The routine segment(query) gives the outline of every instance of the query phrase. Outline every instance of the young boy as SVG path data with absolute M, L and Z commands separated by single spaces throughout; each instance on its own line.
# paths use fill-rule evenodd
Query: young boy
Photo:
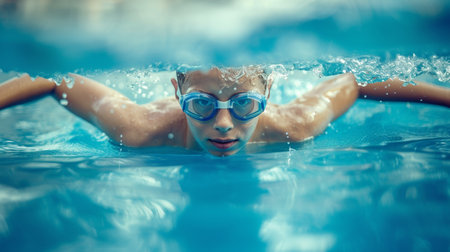
M 95 81 L 72 73 L 74 81 L 72 88 L 65 81 L 57 85 L 53 81 L 42 78 L 32 79 L 27 75 L 7 81 L 0 86 L 0 109 L 46 94 L 53 94 L 57 100 L 67 100 L 66 108 L 105 132 L 110 138 L 127 146 L 180 146 L 190 149 L 202 149 L 216 156 L 226 156 L 234 154 L 240 150 L 249 142 L 287 142 L 302 141 L 320 134 L 330 122 L 342 115 L 355 101 L 360 96 L 374 99 L 407 101 L 431 103 L 450 107 L 450 90 L 445 88 L 421 82 L 416 85 L 403 86 L 403 82 L 397 79 L 391 79 L 385 82 L 375 83 L 360 87 L 351 73 L 339 75 L 322 83 L 300 97 L 284 105 L 268 104 L 272 79 L 266 77 L 263 71 L 256 68 L 246 68 L 253 70 L 239 76 L 237 69 L 223 69 L 213 68 L 206 72 L 194 71 L 185 74 L 177 72 L 177 79 L 170 79 L 175 91 L 175 97 L 162 100 L 143 105 L 137 105 L 121 94 Z

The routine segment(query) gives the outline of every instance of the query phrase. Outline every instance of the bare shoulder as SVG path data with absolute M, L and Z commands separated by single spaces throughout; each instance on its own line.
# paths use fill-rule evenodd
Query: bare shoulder
M 121 136 L 121 140 L 125 145 L 138 147 L 149 146 L 184 146 L 185 142 L 187 126 L 186 119 L 175 98 L 166 99 L 157 101 L 144 105 L 136 105 L 128 110 L 122 111 L 127 114 L 123 116 L 128 118 L 126 125 Z
M 334 120 L 345 112 L 353 103 L 357 97 L 358 93 L 356 82 L 353 74 L 343 74 L 334 77 L 319 84 L 311 90 L 287 104 L 279 105 L 273 104 L 269 104 L 266 110 L 259 119 L 258 126 L 253 139 L 254 141 L 271 142 L 302 141 L 322 133 L 326 128 L 330 122 Z
M 260 118 L 258 124 L 254 137 L 254 142 L 297 142 L 305 140 L 321 133 L 327 126 L 332 117 L 325 100 L 321 105 L 320 101 L 316 104 L 309 104 L 310 101 L 303 103 L 299 100 L 284 105 L 270 104 Z

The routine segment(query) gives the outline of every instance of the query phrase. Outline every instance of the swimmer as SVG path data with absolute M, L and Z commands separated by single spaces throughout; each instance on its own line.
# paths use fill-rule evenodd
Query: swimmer
M 208 71 L 193 71 L 185 73 L 177 72 L 176 77 L 171 80 L 175 96 L 143 105 L 138 105 L 120 93 L 93 80 L 76 74 L 70 74 L 74 81 L 73 86 L 63 81 L 57 85 L 54 81 L 43 78 L 32 79 L 26 74 L 20 77 L 6 81 L 0 85 L 0 110 L 50 93 L 59 101 L 67 101 L 65 106 L 68 110 L 92 124 L 104 132 L 115 141 L 131 147 L 168 146 L 180 146 L 188 149 L 203 150 L 215 156 L 228 156 L 236 153 L 249 143 L 256 142 L 270 143 L 277 142 L 297 142 L 312 138 L 325 130 L 329 123 L 345 113 L 359 97 L 381 100 L 391 100 L 429 103 L 450 107 L 450 89 L 418 81 L 416 85 L 404 86 L 401 80 L 393 79 L 364 86 L 358 85 L 353 74 L 349 73 L 339 75 L 320 84 L 288 104 L 280 105 L 268 103 L 273 79 L 258 68 L 248 67 L 248 74 L 238 75 L 239 69 L 225 69 L 213 68 Z

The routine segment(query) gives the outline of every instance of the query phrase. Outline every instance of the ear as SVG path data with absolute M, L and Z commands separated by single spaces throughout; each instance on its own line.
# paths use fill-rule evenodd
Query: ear
M 179 98 L 177 94 L 178 87 L 178 83 L 177 83 L 176 79 L 172 78 L 171 81 L 172 84 L 174 88 L 175 92 L 175 97 L 178 101 L 179 99 Z

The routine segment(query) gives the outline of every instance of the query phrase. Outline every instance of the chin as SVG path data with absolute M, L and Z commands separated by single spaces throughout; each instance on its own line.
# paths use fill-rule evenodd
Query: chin
M 239 150 L 222 151 L 211 150 L 207 151 L 212 155 L 220 157 L 229 156 L 236 154 Z

